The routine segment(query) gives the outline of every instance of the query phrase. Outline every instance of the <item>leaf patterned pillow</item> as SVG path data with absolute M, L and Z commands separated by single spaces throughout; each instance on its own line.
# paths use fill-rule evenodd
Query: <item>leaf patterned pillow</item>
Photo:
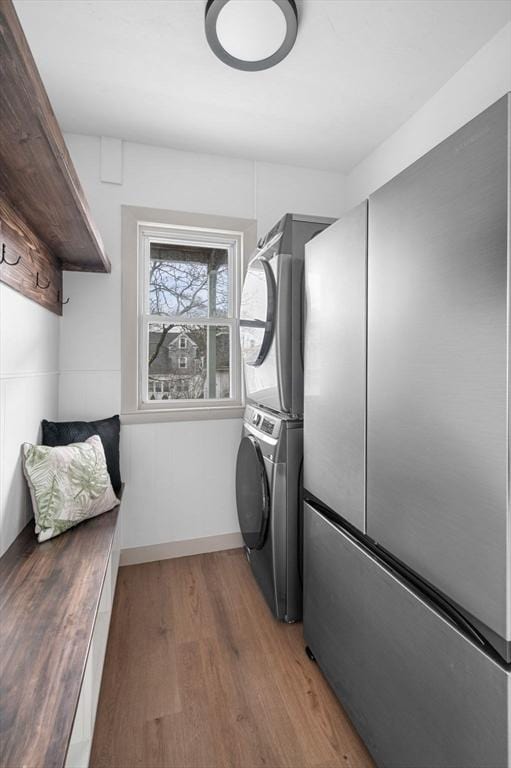
M 35 519 L 35 529 L 39 542 L 55 537 L 84 520 L 93 517 L 110 510 L 119 503 L 111 484 L 106 464 L 105 455 L 101 439 L 98 435 L 94 435 L 84 442 L 55 447 L 36 445 L 24 443 L 22 451 L 24 472 L 30 489 Z

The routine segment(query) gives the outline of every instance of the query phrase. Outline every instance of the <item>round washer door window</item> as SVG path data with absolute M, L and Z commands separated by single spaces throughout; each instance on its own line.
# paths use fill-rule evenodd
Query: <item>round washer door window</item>
M 264 360 L 272 342 L 275 308 L 275 283 L 270 265 L 266 259 L 256 258 L 250 264 L 244 281 L 240 312 L 240 339 L 243 358 L 246 365 L 259 366 Z
M 255 439 L 251 436 L 245 436 L 242 440 L 238 452 L 236 470 L 236 496 L 238 516 L 242 535 L 246 545 L 250 549 L 261 549 L 265 541 L 270 511 L 270 502 L 268 480 L 261 451 Z

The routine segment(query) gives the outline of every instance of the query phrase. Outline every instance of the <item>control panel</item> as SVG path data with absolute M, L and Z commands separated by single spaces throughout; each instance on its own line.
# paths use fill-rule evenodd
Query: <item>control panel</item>
M 247 406 L 245 413 L 245 421 L 262 432 L 270 437 L 277 438 L 280 431 L 280 420 L 278 417 L 274 417 L 252 406 Z
M 274 422 L 267 418 L 263 418 L 261 422 L 260 427 L 261 431 L 262 431 L 271 436 L 274 432 L 275 424 Z

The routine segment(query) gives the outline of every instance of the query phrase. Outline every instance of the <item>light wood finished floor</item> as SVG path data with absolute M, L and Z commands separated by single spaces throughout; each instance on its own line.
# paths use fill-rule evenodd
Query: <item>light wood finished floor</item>
M 337 768 L 374 768 L 374 764 L 318 668 L 305 656 L 301 625 L 283 625 L 273 619 L 256 586 L 242 550 L 234 550 L 120 568 L 91 759 L 91 768 L 256 768 Z

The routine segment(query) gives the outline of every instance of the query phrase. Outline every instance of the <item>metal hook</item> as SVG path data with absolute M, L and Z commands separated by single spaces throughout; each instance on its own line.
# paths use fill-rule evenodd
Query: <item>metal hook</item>
M 69 303 L 70 299 L 69 296 L 65 301 L 61 301 L 60 295 L 60 291 L 58 289 L 57 294 L 57 300 L 61 305 L 61 306 L 65 305 Z
M 37 287 L 42 289 L 45 290 L 50 287 L 50 281 L 48 281 L 46 285 L 42 285 L 39 281 L 39 272 L 37 272 L 36 275 L 36 286 L 34 287 L 38 288 Z
M 6 246 L 4 242 L 2 245 L 2 254 L 0 260 L 0 264 L 4 263 L 10 266 L 15 266 L 19 263 L 21 259 L 21 255 L 19 256 L 15 262 L 10 262 L 5 258 Z

